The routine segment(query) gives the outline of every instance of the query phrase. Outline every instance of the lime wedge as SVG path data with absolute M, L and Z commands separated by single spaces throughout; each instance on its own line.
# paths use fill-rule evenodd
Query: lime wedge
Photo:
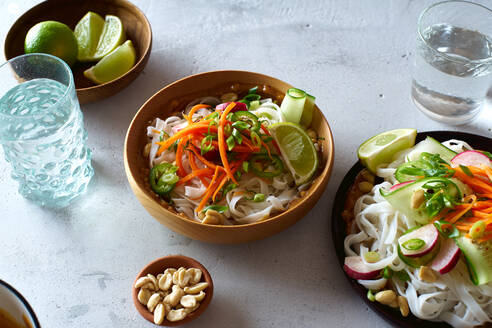
M 97 84 L 102 84 L 115 79 L 123 75 L 131 69 L 135 63 L 136 57 L 136 53 L 131 40 L 127 40 L 125 43 L 118 47 L 112 52 L 106 56 L 95 65 L 85 71 L 84 72 L 84 76 Z
M 104 26 L 96 49 L 94 53 L 94 59 L 98 60 L 109 54 L 111 52 L 125 41 L 125 35 L 122 22 L 117 16 L 111 15 L 105 15 L 105 21 Z
M 281 122 L 269 126 L 269 130 L 280 149 L 283 159 L 293 176 L 297 185 L 300 185 L 307 182 L 314 174 L 318 167 L 318 158 L 316 150 L 310 138 L 301 126 L 297 124 L 289 122 Z
M 365 166 L 373 173 L 375 173 L 378 166 L 384 163 L 389 163 L 393 160 L 393 156 L 400 151 L 414 146 L 417 130 L 415 129 L 398 129 L 384 132 L 370 138 L 360 145 L 357 152 L 359 158 L 364 166 Z
M 74 33 L 77 40 L 78 46 L 78 55 L 77 59 L 83 62 L 94 61 L 95 59 L 94 55 L 104 26 L 105 21 L 101 16 L 96 13 L 92 12 L 88 12 L 77 24 L 74 30 Z

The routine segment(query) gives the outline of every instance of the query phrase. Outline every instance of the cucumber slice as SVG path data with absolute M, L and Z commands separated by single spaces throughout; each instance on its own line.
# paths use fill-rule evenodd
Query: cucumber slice
M 404 186 L 392 192 L 386 192 L 380 189 L 381 194 L 394 208 L 402 213 L 406 216 L 413 219 L 420 224 L 424 225 L 429 223 L 430 219 L 426 212 L 424 206 L 414 210 L 411 206 L 411 200 L 414 192 L 422 188 L 426 183 L 433 182 L 443 182 L 448 183 L 452 187 L 448 189 L 449 194 L 454 197 L 461 199 L 462 195 L 460 190 L 453 181 L 445 178 L 435 177 L 431 177 L 422 179 Z
M 472 282 L 476 285 L 486 284 L 492 281 L 492 243 L 491 241 L 480 243 L 473 242 L 473 240 L 462 235 L 454 240 L 462 251 L 466 259 L 468 268 Z
M 294 88 L 290 88 L 287 92 L 281 104 L 280 109 L 283 114 L 286 121 L 294 123 L 299 124 L 301 119 L 307 96 L 307 94 L 302 90 Z
M 307 94 L 307 95 L 300 122 L 301 125 L 306 128 L 310 126 L 312 121 L 313 113 L 315 102 L 315 97 L 311 95 Z
M 457 155 L 457 153 L 446 147 L 439 142 L 435 139 L 431 137 L 427 137 L 427 138 L 416 145 L 412 151 L 408 153 L 406 157 L 407 161 L 413 161 L 418 160 L 422 152 L 427 152 L 433 154 L 439 154 L 442 159 L 450 164 L 452 158 Z

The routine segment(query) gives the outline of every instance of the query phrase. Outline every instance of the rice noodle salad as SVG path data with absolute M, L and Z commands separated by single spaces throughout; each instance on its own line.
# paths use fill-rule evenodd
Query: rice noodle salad
M 179 115 L 171 116 L 164 119 L 156 118 L 147 129 L 148 143 L 143 151 L 150 168 L 149 181 L 151 189 L 183 216 L 205 224 L 230 225 L 254 223 L 286 210 L 294 199 L 301 198 L 303 191 L 310 187 L 318 165 L 317 153 L 320 149 L 316 133 L 309 128 L 315 99 L 300 89 L 290 89 L 280 106 L 271 98 L 261 97 L 256 86 L 243 92 L 242 99 L 238 93 L 230 92 L 223 94 L 218 98 L 209 96 L 197 99 L 188 104 Z M 314 153 L 312 167 L 308 173 L 298 163 L 301 158 Z M 292 90 L 293 97 L 288 96 Z
M 463 140 L 449 140 L 441 143 L 430 136 L 414 146 L 397 152 L 392 156 L 393 161 L 360 173 L 356 181 L 359 190 L 354 205 L 351 222 L 347 222 L 348 233 L 344 241 L 345 259 L 344 271 L 368 290 L 368 299 L 394 308 L 404 316 L 410 313 L 421 319 L 433 321 L 443 321 L 454 327 L 472 327 L 492 323 L 492 155 L 485 150 L 477 152 Z

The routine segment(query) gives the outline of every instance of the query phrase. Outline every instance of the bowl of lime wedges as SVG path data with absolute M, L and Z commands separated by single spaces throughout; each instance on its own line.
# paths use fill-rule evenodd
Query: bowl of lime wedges
M 143 12 L 127 0 L 47 0 L 28 10 L 13 25 L 5 38 L 4 53 L 7 60 L 26 53 L 42 52 L 52 54 L 66 61 L 72 70 L 80 103 L 96 101 L 114 95 L 130 84 L 141 73 L 147 62 L 151 52 L 152 34 L 150 25 Z

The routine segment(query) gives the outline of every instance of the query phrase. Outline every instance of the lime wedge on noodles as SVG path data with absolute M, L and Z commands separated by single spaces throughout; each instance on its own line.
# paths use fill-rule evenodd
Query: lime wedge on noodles
M 376 170 L 379 165 L 392 162 L 394 154 L 400 151 L 411 147 L 415 144 L 415 140 L 417 132 L 416 129 L 398 129 L 396 130 L 386 131 L 370 138 L 360 145 L 357 152 L 359 158 L 363 165 L 367 167 L 371 172 L 376 173 Z
M 98 44 L 94 54 L 94 59 L 98 60 L 102 58 L 107 55 L 124 42 L 126 38 L 121 20 L 117 17 L 113 15 L 106 15 L 105 20 L 104 26 L 100 36 Z
M 123 75 L 131 69 L 135 63 L 136 57 L 136 53 L 131 40 L 127 40 L 125 43 L 118 47 L 112 52 L 106 56 L 95 65 L 85 71 L 84 72 L 84 76 L 97 84 L 102 84 L 115 79 Z
M 102 33 L 105 22 L 103 18 L 96 13 L 89 11 L 77 24 L 74 30 L 74 33 L 77 40 L 78 46 L 78 55 L 77 59 L 82 62 L 95 61 L 95 54 L 98 44 L 100 37 Z
M 316 150 L 310 138 L 301 126 L 297 124 L 289 122 L 282 122 L 269 126 L 269 130 L 272 136 L 279 146 L 283 159 L 293 176 L 297 185 L 300 185 L 309 181 L 316 171 L 318 167 L 318 158 Z

